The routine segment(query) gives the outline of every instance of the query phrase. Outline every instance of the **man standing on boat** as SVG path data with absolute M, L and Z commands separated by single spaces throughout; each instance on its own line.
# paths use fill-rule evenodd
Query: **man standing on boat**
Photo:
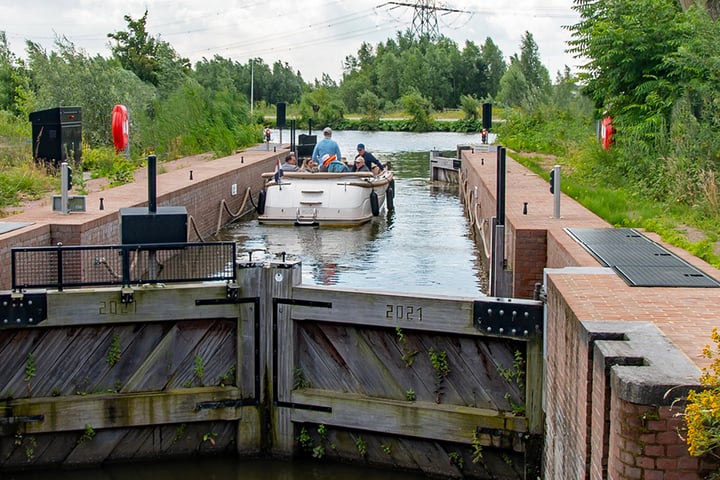
M 373 171 L 376 174 L 384 170 L 384 167 L 378 159 L 371 153 L 365 150 L 365 144 L 359 143 L 357 147 L 358 156 L 362 156 L 369 171 Z M 372 169 L 378 168 L 377 173 Z
M 315 145 L 312 155 L 313 160 L 320 165 L 322 165 L 322 159 L 324 155 L 335 156 L 338 160 L 342 158 L 341 152 L 338 144 L 332 138 L 332 131 L 330 127 L 326 127 L 323 131 L 324 138 Z

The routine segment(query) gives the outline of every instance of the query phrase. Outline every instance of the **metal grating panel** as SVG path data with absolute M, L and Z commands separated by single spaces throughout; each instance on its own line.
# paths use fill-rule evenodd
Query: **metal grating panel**
M 720 287 L 720 283 L 653 241 L 633 229 L 605 229 L 585 228 L 569 229 L 565 231 L 583 245 L 601 264 L 614 269 L 630 286 L 659 287 Z

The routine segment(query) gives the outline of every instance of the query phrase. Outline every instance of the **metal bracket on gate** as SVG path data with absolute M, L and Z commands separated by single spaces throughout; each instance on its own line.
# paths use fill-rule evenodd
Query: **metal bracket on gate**
M 19 327 L 35 325 L 47 319 L 47 296 L 46 292 L 38 293 L 16 292 L 9 293 L 0 293 L 0 328 Z
M 475 300 L 473 307 L 473 318 L 474 326 L 479 330 L 489 335 L 516 338 L 524 338 L 541 336 L 543 331 L 543 303 L 539 301 L 508 298 L 489 298 L 485 300 Z
M 121 299 L 120 297 L 121 304 L 132 304 L 134 301 L 134 296 L 133 289 L 130 287 L 123 287 L 121 290 Z

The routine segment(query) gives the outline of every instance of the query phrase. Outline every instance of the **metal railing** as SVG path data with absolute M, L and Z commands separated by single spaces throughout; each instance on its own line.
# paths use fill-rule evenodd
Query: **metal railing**
M 183 243 L 127 245 L 88 246 L 20 247 L 11 249 L 12 289 L 16 290 L 30 288 L 62 288 L 97 286 L 124 286 L 153 283 L 179 283 L 203 281 L 228 281 L 236 279 L 235 261 L 236 257 L 236 244 L 232 242 L 206 242 L 202 243 Z

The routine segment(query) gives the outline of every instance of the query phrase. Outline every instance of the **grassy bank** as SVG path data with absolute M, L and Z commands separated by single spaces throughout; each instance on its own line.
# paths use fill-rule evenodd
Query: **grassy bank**
M 669 195 L 664 197 L 652 196 L 612 169 L 614 151 L 603 151 L 596 137 L 594 121 L 582 115 L 564 115 L 547 110 L 542 114 L 509 116 L 507 122 L 498 126 L 499 142 L 514 151 L 511 155 L 519 162 L 545 179 L 549 179 L 549 173 L 554 165 L 560 165 L 562 176 L 561 187 L 563 192 L 576 200 L 597 215 L 617 227 L 638 228 L 657 233 L 664 241 L 684 249 L 720 269 L 720 216 L 707 214 L 709 206 L 696 203 L 689 205 Z

